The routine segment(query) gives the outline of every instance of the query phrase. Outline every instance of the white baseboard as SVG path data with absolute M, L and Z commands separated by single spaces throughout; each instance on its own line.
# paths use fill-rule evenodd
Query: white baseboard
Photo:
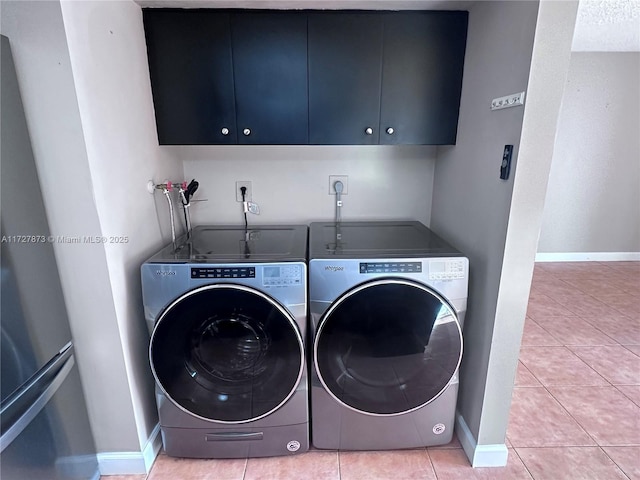
M 146 474 L 150 471 L 154 461 L 162 445 L 160 430 L 160 426 L 156 425 L 145 445 L 141 452 L 117 452 L 97 453 L 100 475 L 121 475 Z
M 149 473 L 154 462 L 156 458 L 162 447 L 162 441 L 160 425 L 158 423 L 153 430 L 143 450 L 143 456 L 145 463 L 146 473 Z
M 456 413 L 456 433 L 465 453 L 470 461 L 472 467 L 502 467 L 507 464 L 508 450 L 505 444 L 477 445 L 477 441 L 471 432 L 464 419 L 457 411 Z
M 112 475 L 145 474 L 147 473 L 142 452 L 106 452 L 97 454 L 100 473 L 102 475 Z
M 604 262 L 621 261 L 640 261 L 640 252 L 567 252 L 561 253 L 537 253 L 535 257 L 535 262 L 569 262 L 600 261 Z

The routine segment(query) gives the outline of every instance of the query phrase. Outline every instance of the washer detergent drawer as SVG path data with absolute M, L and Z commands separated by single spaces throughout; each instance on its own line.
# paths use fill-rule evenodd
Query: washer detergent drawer
M 167 455 L 178 457 L 203 458 L 243 458 L 292 455 L 305 452 L 309 449 L 309 426 L 307 422 L 303 424 L 255 428 L 199 429 L 187 428 L 161 427 L 164 449 Z

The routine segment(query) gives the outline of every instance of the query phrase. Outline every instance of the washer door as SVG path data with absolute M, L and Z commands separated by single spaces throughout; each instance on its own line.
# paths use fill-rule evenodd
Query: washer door
M 240 423 L 262 418 L 280 407 L 294 392 L 302 375 L 304 363 L 304 348 L 300 332 L 294 319 L 280 304 L 263 293 L 248 287 L 230 284 L 218 284 L 198 288 L 181 296 L 166 308 L 157 321 L 150 341 L 150 362 L 155 379 L 169 400 L 186 412 L 203 419 L 226 423 Z
M 340 403 L 359 412 L 375 415 L 395 415 L 417 409 L 435 399 L 448 385 L 459 366 L 462 354 L 462 334 L 455 310 L 437 293 L 424 285 L 407 280 L 381 279 L 357 286 L 336 300 L 321 319 L 314 343 L 314 358 L 317 372 L 321 381 L 330 394 Z

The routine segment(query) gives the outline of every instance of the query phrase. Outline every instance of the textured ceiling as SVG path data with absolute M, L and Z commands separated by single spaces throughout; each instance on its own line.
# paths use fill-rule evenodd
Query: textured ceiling
M 640 51 L 640 0 L 580 0 L 579 4 L 572 49 L 574 51 Z

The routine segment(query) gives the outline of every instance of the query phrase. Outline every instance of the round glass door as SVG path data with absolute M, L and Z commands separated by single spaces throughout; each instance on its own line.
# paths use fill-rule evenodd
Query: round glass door
M 374 415 L 394 415 L 414 410 L 432 401 L 446 388 L 459 366 L 462 354 L 462 334 L 454 309 L 436 292 L 420 284 L 407 280 L 385 279 L 363 284 L 347 292 L 332 304 L 320 321 L 314 344 L 314 360 L 320 380 L 331 395 L 342 404 L 357 411 Z
M 153 332 L 150 344 L 150 362 L 155 379 L 169 400 L 183 410 L 200 418 L 227 423 L 241 423 L 264 417 L 278 408 L 294 393 L 302 374 L 304 362 L 304 349 L 301 335 L 293 317 L 276 301 L 254 289 L 238 285 L 220 284 L 206 286 L 190 291 L 176 300 L 160 315 Z

